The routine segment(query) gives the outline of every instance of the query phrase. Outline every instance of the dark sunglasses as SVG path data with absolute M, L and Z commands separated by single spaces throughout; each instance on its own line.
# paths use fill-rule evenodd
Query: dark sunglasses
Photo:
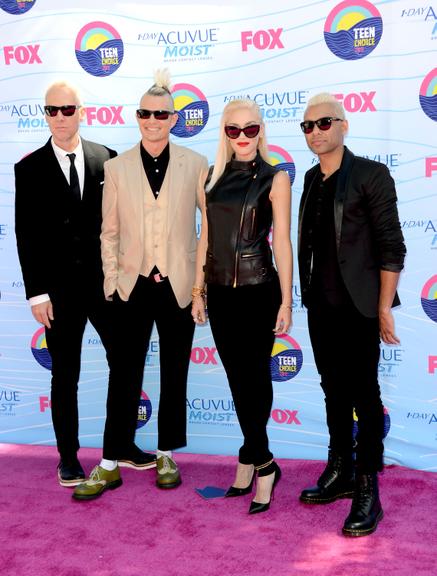
M 244 128 L 240 128 L 235 126 L 224 126 L 224 130 L 228 138 L 233 139 L 237 139 L 240 135 L 242 131 L 247 138 L 255 138 L 259 134 L 260 130 L 260 124 L 254 124 L 248 126 Z
M 320 130 L 325 131 L 329 130 L 333 121 L 344 121 L 340 118 L 330 117 L 324 117 L 314 121 L 305 121 L 300 123 L 300 127 L 305 134 L 309 134 L 313 132 L 314 127 L 317 126 Z
M 73 116 L 77 109 L 82 107 L 79 105 L 67 105 L 59 106 L 49 105 L 45 105 L 44 110 L 47 115 L 51 117 L 56 117 L 60 110 L 63 116 Z
M 137 117 L 141 119 L 148 119 L 153 115 L 156 120 L 167 120 L 170 116 L 174 114 L 175 113 L 170 111 L 164 110 L 155 110 L 155 111 L 144 109 L 137 109 L 136 112 Z

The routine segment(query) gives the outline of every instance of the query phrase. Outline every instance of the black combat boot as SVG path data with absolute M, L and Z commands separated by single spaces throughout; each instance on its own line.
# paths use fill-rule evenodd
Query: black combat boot
M 380 503 L 377 474 L 363 474 L 357 475 L 356 482 L 356 487 L 350 513 L 346 519 L 343 528 L 343 534 L 349 536 L 364 536 L 370 534 L 376 530 L 378 523 L 383 517 L 383 511 Z
M 341 456 L 330 450 L 329 452 L 327 465 L 317 482 L 317 486 L 303 490 L 300 496 L 300 500 L 305 503 L 314 504 L 326 504 L 341 498 L 349 498 L 353 497 L 355 485 L 354 482 L 354 468 L 352 456 L 348 457 Z

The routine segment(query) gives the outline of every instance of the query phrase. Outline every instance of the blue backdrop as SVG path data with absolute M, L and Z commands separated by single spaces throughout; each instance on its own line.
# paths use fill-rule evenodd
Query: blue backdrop
M 296 245 L 296 221 L 304 174 L 316 160 L 306 147 L 299 125 L 309 96 L 321 91 L 332 91 L 344 104 L 351 127 L 346 144 L 356 153 L 387 164 L 397 184 L 400 217 L 409 253 L 399 289 L 402 305 L 395 313 L 400 346 L 382 346 L 379 372 L 386 414 L 386 461 L 427 470 L 437 470 L 437 130 L 437 4 L 413 1 L 315 0 L 276 1 L 272 6 L 258 0 L 213 2 L 78 0 L 67 7 L 51 0 L 0 0 L 0 173 L 0 442 L 55 444 L 50 412 L 50 359 L 41 327 L 34 321 L 25 298 L 15 244 L 13 163 L 44 143 L 49 135 L 42 108 L 46 85 L 63 77 L 80 87 L 87 107 L 82 135 L 123 152 L 140 139 L 134 115 L 141 94 L 151 85 L 154 68 L 169 67 L 174 81 L 174 96 L 179 119 L 171 138 L 214 159 L 219 119 L 225 102 L 240 96 L 256 99 L 262 109 L 266 123 L 272 163 L 288 171 L 293 185 L 292 240 Z M 269 427 L 272 451 L 279 457 L 321 459 L 326 456 L 327 437 L 323 399 L 308 338 L 305 310 L 301 308 L 297 272 L 293 287 L 294 325 L 289 335 L 278 337 L 272 353 L 272 376 L 275 396 Z M 242 438 L 224 373 L 208 326 L 196 329 L 192 352 L 187 401 L 189 452 L 235 454 Z M 101 446 L 108 366 L 98 337 L 90 325 L 84 337 L 80 398 L 80 437 L 83 446 Z M 138 422 L 138 443 L 147 450 L 156 448 L 156 411 L 159 394 L 159 341 L 154 333 L 148 355 Z M 44 253 L 43 229 L 34 240 Z M 251 357 L 241 357 L 241 363 L 251 363 Z M 342 349 L 333 361 L 342 362 Z

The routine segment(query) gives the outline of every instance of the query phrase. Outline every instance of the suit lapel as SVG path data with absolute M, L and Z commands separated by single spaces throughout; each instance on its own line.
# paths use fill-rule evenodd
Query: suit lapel
M 305 213 L 307 205 L 308 200 L 312 192 L 312 188 L 316 179 L 318 174 L 318 170 L 314 168 L 314 174 L 310 175 L 309 182 L 306 192 L 304 189 L 305 196 L 303 196 L 300 206 L 298 221 L 298 250 L 300 250 L 302 225 L 305 217 Z
M 344 152 L 337 180 L 334 202 L 334 218 L 336 237 L 336 242 L 337 250 L 339 250 L 341 238 L 343 216 L 344 202 L 347 192 L 347 188 L 354 157 L 353 153 L 349 151 L 345 145 Z
M 186 164 L 185 163 L 185 156 L 183 148 L 170 143 L 170 156 L 168 168 L 168 214 L 167 219 L 169 231 L 178 212 L 178 208 L 179 204 L 182 200 L 182 194 L 184 185 Z
M 126 167 L 127 189 L 128 197 L 126 200 L 134 207 L 135 221 L 139 226 L 141 241 L 143 244 L 144 234 L 144 197 L 147 189 L 152 193 L 146 176 L 141 158 L 140 147 L 140 143 L 126 153 L 127 166 Z
M 59 163 L 52 146 L 50 137 L 45 146 L 45 151 L 47 159 L 47 164 L 45 168 L 51 175 L 51 187 L 52 192 L 55 196 L 55 202 L 66 202 L 70 205 L 76 205 L 77 201 L 71 192 L 69 184 Z

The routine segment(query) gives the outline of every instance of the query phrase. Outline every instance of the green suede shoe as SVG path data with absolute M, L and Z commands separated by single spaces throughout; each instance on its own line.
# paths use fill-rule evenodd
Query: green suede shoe
M 177 466 L 173 459 L 165 455 L 157 457 L 157 463 L 156 467 L 157 473 L 156 485 L 160 488 L 168 489 L 178 487 L 181 483 L 181 477 Z
M 78 500 L 89 500 L 97 498 L 107 489 L 114 489 L 122 485 L 122 481 L 118 465 L 113 471 L 108 471 L 99 466 L 95 466 L 87 480 L 75 487 L 72 497 Z

